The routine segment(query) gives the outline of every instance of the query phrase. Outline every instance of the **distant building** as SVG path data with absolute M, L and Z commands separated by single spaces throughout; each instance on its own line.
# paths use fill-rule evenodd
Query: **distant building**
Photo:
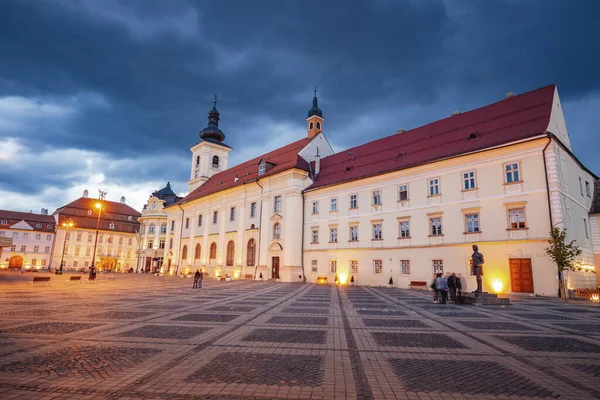
M 600 180 L 596 180 L 594 183 L 593 194 L 593 202 L 590 211 L 590 217 L 589 219 L 590 223 L 591 237 L 594 253 L 594 264 L 596 267 L 600 267 Z M 589 272 L 595 272 L 596 281 L 598 286 L 600 287 L 600 275 L 597 269 L 590 269 L 588 264 L 587 265 Z M 587 186 L 585 190 L 590 190 Z
M 136 271 L 143 272 L 159 272 L 164 260 L 167 235 L 167 221 L 168 215 L 165 208 L 170 206 L 182 199 L 174 193 L 169 182 L 165 187 L 153 193 L 144 207 L 142 211 L 142 216 L 138 218 L 140 224 L 140 248 L 138 251 L 138 258 L 136 266 Z
M 138 247 L 139 218 L 142 214 L 125 204 L 125 196 L 118 202 L 89 198 L 86 190 L 81 198 L 57 209 L 54 214 L 57 226 L 56 238 L 52 260 L 52 268 L 59 268 L 64 251 L 64 269 L 86 270 L 91 266 L 95 242 L 97 236 L 96 265 L 99 270 L 118 271 L 125 271 L 131 268 L 135 269 L 136 261 L 136 251 Z M 61 224 L 73 222 L 73 227 L 67 229 Z M 101 214 L 96 206 L 101 204 Z
M 42 209 L 42 214 L 37 214 L 4 210 L 0 210 L 0 241 L 11 245 L 11 247 L 3 247 L 0 251 L 0 269 L 5 269 L 9 268 L 14 269 L 43 269 L 48 267 L 50 263 L 50 259 L 55 235 L 55 221 L 53 217 L 48 214 L 48 209 Z

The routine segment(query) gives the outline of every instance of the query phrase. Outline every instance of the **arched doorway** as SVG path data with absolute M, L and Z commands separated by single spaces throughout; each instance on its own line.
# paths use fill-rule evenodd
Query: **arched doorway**
M 12 268 L 19 269 L 22 267 L 23 263 L 23 258 L 22 256 L 14 255 L 16 256 L 12 256 L 9 260 L 9 268 Z
M 278 279 L 280 276 L 280 258 L 283 250 L 281 244 L 277 242 L 273 242 L 269 247 L 270 259 L 267 260 L 271 263 L 270 279 Z

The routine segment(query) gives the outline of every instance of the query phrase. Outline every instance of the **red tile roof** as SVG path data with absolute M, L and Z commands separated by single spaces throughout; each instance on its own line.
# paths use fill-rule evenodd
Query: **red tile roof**
M 5 210 L 0 210 L 0 222 L 4 220 L 8 221 L 6 225 L 0 223 L 0 224 L 0 229 L 9 227 L 21 221 L 25 221 L 32 228 L 37 231 L 48 232 L 54 232 L 55 218 L 50 215 L 46 215 L 13 211 Z M 39 228 L 35 228 L 38 223 L 43 225 Z
M 82 197 L 70 203 L 57 209 L 53 214 L 59 214 L 59 225 L 71 218 L 77 228 L 91 229 L 95 230 L 97 225 L 98 211 L 94 206 L 98 202 L 102 204 L 102 210 L 99 227 L 102 230 L 129 233 L 138 233 L 140 224 L 137 219 L 142 214 L 128 205 L 116 202 Z M 115 225 L 115 229 L 110 229 L 111 222 Z M 92 215 L 87 214 L 91 209 Z
M 225 190 L 246 184 L 258 180 L 258 164 L 263 159 L 273 165 L 260 178 L 270 176 L 294 168 L 309 171 L 309 164 L 301 157 L 298 154 L 304 147 L 310 143 L 313 138 L 307 137 L 252 159 L 214 175 L 210 178 L 201 186 L 193 191 L 176 204 L 182 204 L 194 200 Z
M 594 187 L 593 200 L 592 205 L 590 210 L 590 214 L 600 214 L 600 180 L 596 180 L 594 183 Z
M 321 159 L 319 176 L 307 190 L 315 189 L 403 169 L 437 161 L 447 158 L 485 149 L 538 135 L 544 132 L 548 126 L 554 97 L 555 85 L 551 85 L 536 90 L 502 100 L 487 106 L 453 116 L 410 130 L 364 144 Z M 348 153 L 353 152 L 354 161 Z

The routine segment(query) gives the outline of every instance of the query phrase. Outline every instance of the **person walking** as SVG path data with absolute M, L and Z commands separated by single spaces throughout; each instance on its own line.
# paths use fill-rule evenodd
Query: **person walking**
M 200 277 L 200 272 L 198 269 L 194 275 L 194 279 L 193 288 L 198 288 L 198 284 Z
M 457 294 L 456 293 L 457 297 L 456 302 L 460 304 L 462 304 L 462 284 L 461 280 L 459 276 L 456 276 L 455 281 L 455 286 Z
M 432 281 L 431 287 L 433 291 L 433 303 L 436 303 L 436 305 L 439 301 L 439 293 L 437 289 L 436 282 L 438 275 L 439 274 L 434 274 L 433 283 Z
M 203 271 L 199 271 L 198 288 L 202 288 L 203 278 Z
M 449 293 L 449 298 L 450 302 L 455 303 L 456 303 L 456 275 L 457 274 L 453 273 L 447 278 L 447 282 Z
M 447 300 L 448 292 L 448 287 L 447 283 L 446 278 L 443 277 L 441 273 L 439 273 L 437 278 L 436 281 L 436 287 L 439 292 L 441 296 L 441 304 L 446 304 Z

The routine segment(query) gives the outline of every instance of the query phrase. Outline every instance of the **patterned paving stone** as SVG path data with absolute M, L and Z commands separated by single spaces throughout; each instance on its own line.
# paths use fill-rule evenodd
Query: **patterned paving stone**
M 0 314 L 0 316 L 17 317 L 41 317 L 56 316 L 68 313 L 70 311 L 66 311 L 59 309 L 22 309 L 24 310 L 12 311 L 4 312 Z
M 188 377 L 185 382 L 217 382 L 246 384 L 292 386 L 319 386 L 323 384 L 324 376 L 324 359 L 320 356 L 263 354 L 253 353 L 223 353 L 218 356 L 206 366 Z
M 550 336 L 495 336 L 502 340 L 526 350 L 531 351 L 558 352 L 570 352 L 593 353 L 600 353 L 600 346 L 596 345 L 573 338 L 569 338 Z
M 85 317 L 92 319 L 109 319 L 126 320 L 139 318 L 146 317 L 153 314 L 149 312 L 125 311 L 106 311 L 108 312 L 103 312 L 96 314 L 92 314 Z
M 272 324 L 278 324 L 301 325 L 321 325 L 323 326 L 328 324 L 328 317 L 304 317 L 278 316 L 274 316 L 265 322 Z
M 231 305 L 232 306 L 218 306 L 212 307 L 207 309 L 207 311 L 212 311 L 231 312 L 248 312 L 252 311 L 256 309 L 256 307 L 235 306 Z
M 595 316 L 600 317 L 600 310 L 593 308 L 595 309 L 589 308 L 582 308 L 566 307 L 563 307 L 559 308 L 555 308 L 547 309 L 556 312 L 560 312 L 569 314 L 571 313 L 578 314 L 582 313 L 583 314 L 592 314 L 589 316 Z
M 44 355 L 32 357 L 27 359 L 0 366 L 0 372 L 9 373 L 22 373 L 46 375 L 55 375 L 59 377 L 72 376 L 97 379 L 109 377 L 145 361 L 161 351 L 149 348 L 131 348 L 100 346 L 70 346 L 60 350 L 53 351 Z
M 511 314 L 518 317 L 529 319 L 540 320 L 573 320 L 574 318 L 562 315 L 555 313 L 540 314 L 536 313 L 515 313 Z
M 210 330 L 210 328 L 204 327 L 169 326 L 159 325 L 146 325 L 120 334 L 117 336 L 128 337 L 149 338 L 172 339 L 189 339 Z
M 431 360 L 407 359 L 390 359 L 389 361 L 394 371 L 400 378 L 403 384 L 408 390 L 416 392 L 430 392 L 463 393 L 474 395 L 516 396 L 539 397 L 555 397 L 552 392 L 539 386 L 528 379 L 497 363 L 486 361 Z
M 12 328 L 3 330 L 7 333 L 26 334 L 55 335 L 68 334 L 101 326 L 103 326 L 102 324 L 82 323 L 52 322 L 44 322 L 46 323 L 41 323 Z
M 204 322 L 228 322 L 232 321 L 241 315 L 221 314 L 199 314 L 195 313 L 193 314 L 188 314 L 172 319 L 172 321 L 183 321 Z
M 356 312 L 361 315 L 382 316 L 398 317 L 402 316 L 406 316 L 409 315 L 405 312 L 392 309 L 386 310 L 363 309 L 360 309 L 356 311 Z
M 390 319 L 370 319 L 364 318 L 363 323 L 368 327 L 377 327 L 400 328 L 429 328 L 428 325 L 418 320 L 412 320 Z
M 281 311 L 282 313 L 303 314 L 328 314 L 328 309 L 320 308 L 314 308 L 310 307 L 302 308 L 298 308 L 288 307 L 290 308 L 286 308 Z
M 490 316 L 482 313 L 466 312 L 441 311 L 438 311 L 433 313 L 441 317 L 450 318 L 490 318 Z
M 431 333 L 407 333 L 385 332 L 370 332 L 379 346 L 406 347 L 440 348 L 457 349 L 467 348 L 466 346 L 445 334 Z
M 557 327 L 563 327 L 572 329 L 577 330 L 583 332 L 595 334 L 600 334 L 600 324 L 589 324 L 569 323 L 559 323 L 561 324 L 556 324 Z
M 286 343 L 322 344 L 325 344 L 326 331 L 316 330 L 303 330 L 281 329 L 257 329 L 253 331 L 242 340 L 246 341 L 261 342 Z
M 177 310 L 182 308 L 186 306 L 184 305 L 172 304 L 154 304 L 150 304 L 141 305 L 138 309 L 149 310 Z
M 595 378 L 600 378 L 600 364 L 571 364 L 570 366 L 581 372 L 583 372 Z
M 498 330 L 529 331 L 536 330 L 528 326 L 517 323 L 512 322 L 494 321 L 457 321 L 456 322 L 467 327 L 471 329 L 480 330 Z

